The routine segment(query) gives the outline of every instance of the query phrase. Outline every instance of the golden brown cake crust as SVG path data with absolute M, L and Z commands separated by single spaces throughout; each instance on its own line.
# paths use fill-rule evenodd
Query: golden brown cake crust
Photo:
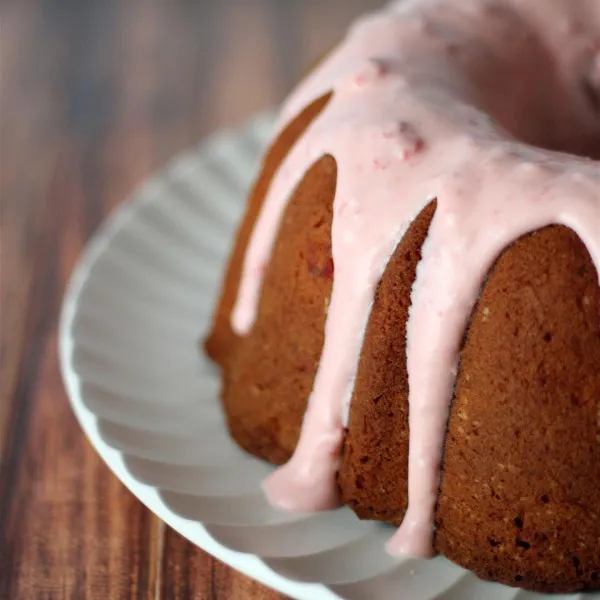
M 271 262 L 267 270 L 256 323 L 249 335 L 236 340 L 224 377 L 223 399 L 232 435 L 241 446 L 253 454 L 277 464 L 284 462 L 290 457 L 297 443 L 304 413 L 322 351 L 325 320 L 333 279 L 333 262 L 331 256 L 331 237 L 332 209 L 336 180 L 336 163 L 332 157 L 326 156 L 316 162 L 296 189 L 285 212 Z
M 373 308 L 366 331 L 352 399 L 347 433 L 344 443 L 338 479 L 343 499 L 361 518 L 385 521 L 400 525 L 407 505 L 408 449 L 408 377 L 406 363 L 406 324 L 410 303 L 410 296 L 423 243 L 435 210 L 435 202 L 431 202 L 415 220 L 392 256 L 376 292 Z
M 319 98 L 309 105 L 294 119 L 287 125 L 266 153 L 263 159 L 259 176 L 249 196 L 248 208 L 237 232 L 235 244 L 228 263 L 221 294 L 213 319 L 212 329 L 205 343 L 205 350 L 214 361 L 223 366 L 230 354 L 230 350 L 235 343 L 235 336 L 230 324 L 230 316 L 237 293 L 244 257 L 252 231 L 257 220 L 264 200 L 274 175 L 289 151 L 309 125 L 325 107 L 331 98 L 331 93 Z
M 437 550 L 485 578 L 540 591 L 564 591 L 600 587 L 600 294 L 596 270 L 584 245 L 570 229 L 554 225 L 519 240 L 500 257 L 488 279 L 474 313 L 462 353 L 461 365 L 447 434 L 441 493 L 437 511 Z
M 600 587 L 600 337 L 598 330 L 600 299 L 597 274 L 585 248 L 573 231 L 556 225 L 525 237 L 506 250 L 488 277 L 466 335 L 445 448 L 442 484 L 436 515 L 436 550 L 483 578 L 540 591 L 565 592 Z M 407 301 L 415 271 L 414 261 L 431 217 L 431 204 L 417 219 L 391 259 L 378 289 L 363 347 L 339 477 L 344 500 L 361 517 L 400 523 L 407 505 L 408 399 L 405 344 Z

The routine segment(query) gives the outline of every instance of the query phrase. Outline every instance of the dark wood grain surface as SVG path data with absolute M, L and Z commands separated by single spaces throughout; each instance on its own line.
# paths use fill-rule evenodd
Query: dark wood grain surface
M 0 599 L 209 599 L 213 600 L 282 599 L 280 595 L 229 569 L 164 526 L 113 477 L 88 444 L 70 411 L 60 377 L 57 352 L 57 317 L 64 289 L 79 252 L 106 214 L 125 199 L 134 186 L 170 157 L 221 126 L 235 124 L 259 110 L 277 104 L 306 69 L 332 46 L 355 15 L 378 4 L 377 0 L 17 0 L 0 2 L 0 280 L 0 379 Z

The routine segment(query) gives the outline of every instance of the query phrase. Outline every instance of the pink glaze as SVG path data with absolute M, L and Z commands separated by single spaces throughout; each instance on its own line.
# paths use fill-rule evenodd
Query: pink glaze
M 338 163 L 332 239 L 335 276 L 326 325 L 324 347 L 296 453 L 264 483 L 271 504 L 292 511 L 320 511 L 340 504 L 335 479 L 341 444 L 363 338 L 377 285 L 388 261 L 414 218 L 435 197 L 438 203 L 418 269 L 408 325 L 407 361 L 409 376 L 409 505 L 403 524 L 389 543 L 390 552 L 432 556 L 433 522 L 443 444 L 463 334 L 487 271 L 505 248 L 522 235 L 555 222 L 571 227 L 584 241 L 600 273 L 600 169 L 597 161 L 543 149 L 538 146 L 585 154 L 594 139 L 600 147 L 600 111 L 593 101 L 600 96 L 600 2 L 596 0 L 403 0 L 358 21 L 339 48 L 292 95 L 283 108 L 279 129 L 311 102 L 333 89 L 333 98 L 287 156 L 272 183 L 249 246 L 232 323 L 237 333 L 246 334 L 253 325 L 265 265 L 269 259 L 281 218 L 292 191 L 309 167 L 322 156 L 330 153 Z

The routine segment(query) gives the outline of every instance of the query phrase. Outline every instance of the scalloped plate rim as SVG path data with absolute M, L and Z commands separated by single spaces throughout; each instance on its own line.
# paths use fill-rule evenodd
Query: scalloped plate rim
M 76 322 L 77 309 L 87 282 L 93 278 L 94 268 L 115 238 L 128 223 L 134 221 L 144 206 L 157 201 L 152 194 L 145 194 L 153 184 L 160 183 L 162 176 L 169 174 L 171 168 L 194 153 L 206 153 L 214 143 L 228 135 L 232 139 L 260 120 L 272 121 L 273 111 L 262 113 L 234 128 L 217 131 L 192 147 L 176 155 L 161 168 L 136 187 L 127 200 L 111 212 L 83 249 L 67 285 L 59 318 L 58 329 L 58 344 L 60 368 L 69 401 L 78 422 L 95 450 L 118 479 L 150 510 L 169 526 L 193 543 L 218 559 L 244 574 L 296 600 L 344 600 L 325 584 L 300 582 L 279 574 L 272 569 L 257 555 L 232 550 L 212 537 L 202 522 L 189 520 L 176 514 L 163 501 L 157 488 L 137 480 L 128 470 L 122 453 L 105 442 L 97 426 L 97 417 L 84 403 L 81 386 L 82 380 L 73 361 L 76 336 L 73 327 Z M 592 592 L 590 599 L 600 596 Z M 516 595 L 520 591 L 512 588 Z
M 69 401 L 78 422 L 92 446 L 112 472 L 139 501 L 163 521 L 184 537 L 213 556 L 242 573 L 275 590 L 298 600 L 341 600 L 339 596 L 320 584 L 310 584 L 294 581 L 279 575 L 262 562 L 257 556 L 231 550 L 214 539 L 200 522 L 189 521 L 173 513 L 163 502 L 155 488 L 137 481 L 129 472 L 123 461 L 122 453 L 107 445 L 98 432 L 95 415 L 84 406 L 79 387 L 80 379 L 72 364 L 73 326 L 79 297 L 98 259 L 109 245 L 112 239 L 129 219 L 133 219 L 143 203 L 139 199 L 143 187 L 148 184 L 143 183 L 131 194 L 130 198 L 111 212 L 86 245 L 75 267 L 67 285 L 59 318 L 58 337 L 60 368 Z

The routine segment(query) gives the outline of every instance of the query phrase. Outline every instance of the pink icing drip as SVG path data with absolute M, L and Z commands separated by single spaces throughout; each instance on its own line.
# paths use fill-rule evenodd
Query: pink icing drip
M 432 556 L 433 517 L 438 490 L 441 455 L 463 333 L 487 271 L 502 251 L 519 236 L 555 222 L 569 226 L 583 239 L 600 273 L 600 169 L 596 161 L 537 148 L 515 140 L 511 133 L 532 144 L 577 148 L 592 136 L 600 141 L 600 115 L 585 100 L 579 80 L 596 81 L 600 4 L 595 0 L 547 0 L 540 16 L 526 0 L 461 0 L 460 6 L 448 0 L 404 0 L 360 21 L 333 55 L 293 94 L 282 111 L 280 127 L 312 101 L 333 88 L 335 96 L 294 147 L 275 176 L 250 242 L 232 322 L 237 333 L 247 334 L 254 321 L 261 283 L 285 206 L 295 185 L 313 162 L 329 152 L 339 165 L 331 236 L 335 275 L 326 325 L 324 347 L 297 448 L 292 459 L 264 482 L 267 495 L 273 506 L 295 511 L 325 510 L 340 504 L 335 479 L 341 444 L 363 338 L 377 285 L 392 254 L 413 220 L 433 197 L 438 204 L 418 268 L 408 326 L 407 356 L 409 377 L 409 505 L 403 524 L 389 543 L 390 552 Z M 540 46 L 553 50 L 553 88 L 548 91 Z

